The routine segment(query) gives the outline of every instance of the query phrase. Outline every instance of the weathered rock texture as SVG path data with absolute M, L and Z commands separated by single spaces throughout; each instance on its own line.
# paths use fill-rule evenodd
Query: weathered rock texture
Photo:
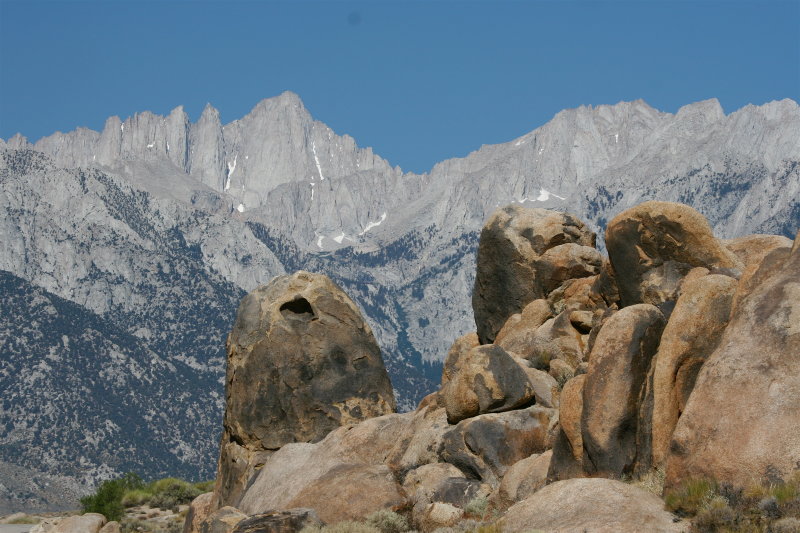
M 516 205 L 511 205 L 497 211 L 491 216 L 482 229 L 477 259 L 477 270 L 472 302 L 479 339 L 482 344 L 492 343 L 505 322 L 513 314 L 520 313 L 529 302 L 542 297 L 546 294 L 545 281 L 537 275 L 537 260 L 547 264 L 552 263 L 541 257 L 550 249 L 570 242 L 585 246 L 594 246 L 595 235 L 576 218 L 571 215 L 540 209 L 525 209 Z M 551 270 L 567 277 L 571 266 L 570 253 L 565 253 L 565 258 L 556 257 L 562 265 Z M 573 269 L 579 274 L 585 271 L 581 268 Z
M 656 496 L 632 485 L 608 479 L 573 479 L 554 483 L 540 490 L 530 497 L 510 507 L 502 521 L 504 532 L 517 533 L 541 530 L 551 533 L 568 533 L 588 531 L 594 533 L 639 533 L 644 531 L 656 533 L 685 532 L 687 525 L 673 522 L 673 515 L 664 510 L 664 502 Z
M 537 406 L 503 413 L 485 414 L 462 421 L 444 435 L 440 455 L 444 461 L 455 465 L 469 476 L 496 485 L 511 465 L 533 454 L 543 453 L 552 446 L 551 423 L 557 416 L 556 410 Z
M 647 304 L 639 304 L 620 310 L 606 321 L 599 333 L 591 354 L 583 392 L 583 404 L 581 424 L 584 453 L 584 469 L 589 473 L 610 476 L 618 476 L 632 468 L 637 454 L 636 440 L 639 410 L 639 398 L 653 357 L 666 322 L 661 312 L 654 306 Z
M 706 218 L 694 209 L 686 205 L 668 202 L 648 201 L 622 212 L 609 223 L 606 232 L 606 243 L 610 259 L 615 271 L 622 304 L 626 306 L 638 303 L 648 303 L 656 305 L 676 299 L 679 282 L 693 267 L 705 267 L 709 269 L 742 269 L 742 262 L 716 239 Z
M 240 509 L 250 515 L 280 509 L 306 507 L 314 509 L 321 520 L 327 523 L 350 519 L 359 519 L 373 511 L 384 508 L 399 508 L 407 502 L 405 493 L 386 464 L 396 447 L 403 444 L 398 439 L 412 419 L 414 412 L 401 415 L 394 414 L 373 418 L 360 423 L 339 428 L 317 443 L 297 443 L 287 444 L 269 458 L 241 500 Z
M 739 302 L 717 348 L 702 367 L 686 407 L 675 428 L 667 457 L 667 485 L 674 485 L 689 478 L 708 477 L 743 487 L 754 478 L 782 479 L 800 467 L 800 431 L 796 430 L 800 416 L 800 278 L 800 254 L 796 238 L 793 251 L 787 254 L 776 248 L 762 262 L 763 271 L 755 273 Z M 782 262 L 769 260 L 771 256 L 784 257 Z
M 654 361 L 652 424 L 652 463 L 662 467 L 676 423 L 684 410 L 692 391 L 698 374 L 704 363 L 717 346 L 729 320 L 733 297 L 737 284 L 736 279 L 721 275 L 707 275 L 684 284 L 674 310 L 661 338 L 659 349 Z M 650 413 L 640 413 L 644 418 Z M 647 451 L 642 449 L 640 456 Z
M 448 421 L 453 424 L 477 414 L 507 411 L 530 403 L 534 397 L 534 391 L 525 372 L 517 363 L 512 356 L 496 345 L 483 345 L 474 348 L 459 358 L 456 372 L 450 378 L 441 390 L 441 397 L 447 412 Z
M 50 533 L 99 533 L 100 529 L 105 525 L 107 520 L 103 515 L 95 513 L 88 513 L 83 515 L 66 517 L 57 523 Z
M 201 525 L 210 514 L 214 494 L 211 492 L 199 495 L 191 502 L 185 519 L 183 533 L 199 533 Z
M 276 511 L 260 514 L 246 518 L 237 524 L 232 533 L 296 533 L 309 526 L 321 526 L 322 524 L 313 509 L 300 508 L 281 511 Z
M 329 431 L 342 425 L 392 412 L 395 407 L 393 392 L 380 352 L 371 331 L 353 302 L 327 277 L 302 271 L 289 276 L 282 276 L 250 293 L 242 300 L 233 329 L 228 339 L 228 360 L 226 390 L 226 406 L 214 506 L 237 505 L 254 471 L 275 450 L 288 443 L 320 441 Z

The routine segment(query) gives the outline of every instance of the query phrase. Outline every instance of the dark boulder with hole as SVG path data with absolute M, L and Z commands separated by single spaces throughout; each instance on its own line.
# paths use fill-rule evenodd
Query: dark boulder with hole
M 343 425 L 394 412 L 395 404 L 392 387 L 373 333 L 352 300 L 326 276 L 301 271 L 291 275 L 280 276 L 249 294 L 241 302 L 235 323 L 227 343 L 226 406 L 214 506 L 237 505 L 253 473 L 276 450 L 290 442 L 317 442 L 332 430 Z

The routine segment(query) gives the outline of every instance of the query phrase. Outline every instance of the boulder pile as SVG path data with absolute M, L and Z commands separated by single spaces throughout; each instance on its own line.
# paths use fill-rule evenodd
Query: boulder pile
M 477 330 L 454 341 L 445 361 L 440 389 L 426 397 L 414 412 L 395 414 L 392 392 L 375 340 L 353 302 L 326 277 L 304 272 L 278 278 L 244 298 L 228 343 L 227 401 L 217 483 L 212 497 L 204 494 L 192 505 L 184 532 L 299 531 L 303 526 L 362 519 L 377 510 L 401 511 L 420 532 L 450 526 L 488 506 L 500 513 L 503 531 L 685 531 L 687 526 L 665 510 L 660 498 L 618 479 L 665 470 L 667 487 L 705 477 L 740 488 L 755 478 L 779 481 L 800 470 L 800 297 L 800 239 L 760 235 L 725 241 L 715 238 L 705 218 L 687 205 L 648 201 L 621 213 L 609 223 L 605 237 L 608 259 L 595 248 L 595 235 L 573 215 L 509 205 L 490 216 L 481 234 L 473 302 Z

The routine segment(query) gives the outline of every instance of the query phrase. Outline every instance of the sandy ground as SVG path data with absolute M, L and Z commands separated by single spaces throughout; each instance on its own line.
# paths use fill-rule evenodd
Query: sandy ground
M 34 526 L 30 524 L 18 525 L 0 524 L 0 533 L 27 533 Z

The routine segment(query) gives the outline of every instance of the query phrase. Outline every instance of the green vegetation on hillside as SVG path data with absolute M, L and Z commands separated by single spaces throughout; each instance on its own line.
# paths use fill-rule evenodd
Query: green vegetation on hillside
M 175 478 L 165 478 L 146 483 L 136 473 L 129 473 L 119 478 L 103 482 L 94 493 L 81 499 L 82 513 L 93 512 L 103 514 L 109 520 L 122 520 L 125 508 L 143 505 L 165 509 L 173 509 L 180 505 L 189 503 L 198 496 L 213 489 L 213 481 L 192 483 Z
M 772 483 L 761 481 L 743 489 L 736 489 L 712 480 L 700 479 L 689 480 L 674 489 L 665 491 L 664 498 L 668 509 L 681 516 L 691 517 L 692 531 L 698 533 L 800 533 L 800 472 L 796 472 L 788 481 Z

